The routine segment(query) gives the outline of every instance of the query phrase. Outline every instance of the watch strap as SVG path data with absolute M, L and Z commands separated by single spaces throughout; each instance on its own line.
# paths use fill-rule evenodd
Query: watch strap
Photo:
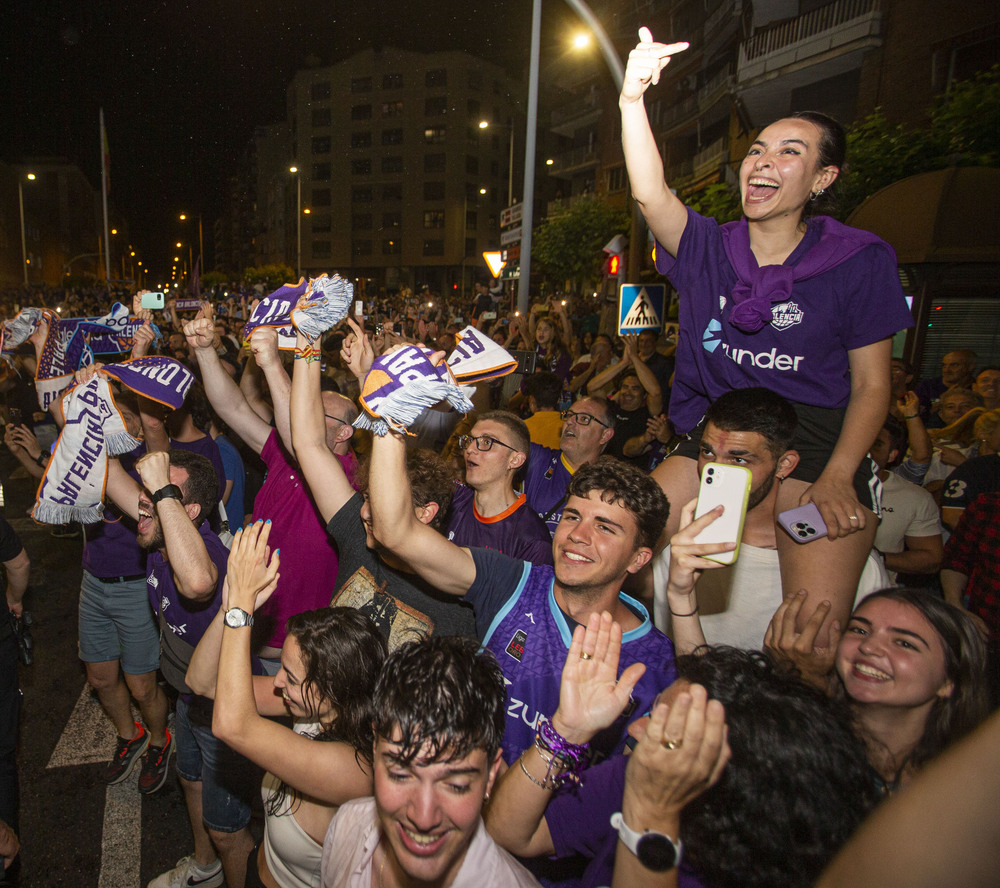
M 151 497 L 151 503 L 156 504 L 165 498 L 173 498 L 179 500 L 183 500 L 183 494 L 181 490 L 177 485 L 171 484 L 167 484 L 153 493 Z
M 643 865 L 655 871 L 666 871 L 679 866 L 682 858 L 683 844 L 680 838 L 675 839 L 667 834 L 651 830 L 640 832 L 631 829 L 625 822 L 620 812 L 616 812 L 610 819 L 611 826 L 616 830 L 621 841 L 639 860 Z M 640 848 L 640 842 L 647 837 L 656 837 L 667 841 L 674 848 L 675 858 L 673 863 L 665 867 L 654 866 L 645 856 Z
M 241 608 L 233 606 L 229 608 L 225 613 L 225 621 L 226 625 L 232 628 L 253 627 L 253 615 Z

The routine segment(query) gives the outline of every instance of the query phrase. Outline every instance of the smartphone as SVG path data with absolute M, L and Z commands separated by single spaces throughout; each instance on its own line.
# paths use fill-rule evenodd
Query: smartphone
M 486 311 L 488 312 L 484 312 L 480 315 L 480 319 L 485 321 L 488 320 L 496 320 L 496 312 L 490 311 Z
M 778 514 L 777 519 L 779 524 L 797 543 L 804 544 L 827 536 L 828 530 L 816 505 L 812 503 L 807 504 Z
M 740 544 L 752 479 L 750 470 L 742 466 L 708 463 L 703 469 L 695 514 L 695 520 L 721 504 L 725 507 L 722 515 L 696 537 L 698 543 L 736 542 L 736 550 L 702 556 L 721 564 L 733 564 L 738 557 Z
M 23 421 L 22 412 L 19 408 L 11 407 L 8 410 L 8 421 L 11 425 L 16 426 L 21 425 Z
M 363 318 L 364 312 L 364 304 L 362 300 L 355 300 L 354 314 L 356 318 Z
M 144 293 L 141 298 L 141 309 L 163 309 L 165 305 L 165 293 L 158 291 Z

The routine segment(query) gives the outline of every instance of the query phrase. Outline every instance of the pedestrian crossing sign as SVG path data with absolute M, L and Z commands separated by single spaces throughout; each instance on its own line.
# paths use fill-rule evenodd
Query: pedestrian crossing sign
M 666 292 L 666 284 L 626 284 L 621 285 L 619 292 L 618 331 L 619 335 L 634 333 L 647 329 L 661 330 L 663 326 Z

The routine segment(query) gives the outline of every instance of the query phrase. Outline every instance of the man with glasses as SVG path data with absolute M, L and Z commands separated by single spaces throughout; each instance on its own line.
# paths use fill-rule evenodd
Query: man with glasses
M 561 415 L 564 421 L 560 441 L 561 447 L 557 451 L 532 443 L 525 484 L 525 492 L 529 506 L 542 518 L 551 533 L 555 532 L 565 504 L 567 487 L 575 472 L 581 467 L 597 460 L 614 435 L 615 419 L 614 407 L 606 398 L 591 396 L 578 401 Z
M 514 492 L 524 471 L 531 445 L 527 426 L 518 416 L 506 411 L 490 411 L 479 416 L 469 435 L 461 436 L 459 443 L 466 466 L 466 482 L 455 489 L 447 537 L 460 546 L 477 546 L 492 549 L 533 563 L 552 564 L 551 538 L 548 529 L 537 514 L 528 506 L 525 494 Z
M 259 651 L 266 673 L 277 674 L 289 616 L 328 605 L 338 573 L 337 551 L 326 531 L 326 523 L 319 513 L 292 450 L 289 410 L 291 382 L 278 354 L 276 330 L 262 326 L 253 332 L 250 343 L 253 359 L 247 361 L 242 389 L 227 373 L 213 345 L 215 332 L 211 319 L 200 318 L 185 324 L 184 333 L 200 368 L 205 391 L 214 410 L 247 445 L 260 455 L 267 469 L 266 480 L 254 500 L 253 520 L 271 520 L 273 527 L 270 540 L 273 549 L 282 549 L 283 565 L 277 590 L 255 616 L 255 637 L 264 642 Z M 350 446 L 357 409 L 353 402 L 333 392 L 324 392 L 322 398 L 326 444 L 340 463 L 348 478 L 354 478 L 358 465 Z M 267 381 L 273 403 L 274 428 L 268 420 L 268 409 L 259 396 L 259 376 L 262 372 Z

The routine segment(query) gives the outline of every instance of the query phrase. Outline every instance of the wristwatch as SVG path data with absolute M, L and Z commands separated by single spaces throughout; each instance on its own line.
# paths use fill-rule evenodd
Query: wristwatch
M 253 625 L 253 615 L 238 607 L 231 607 L 225 613 L 225 624 L 232 628 L 239 628 Z
M 683 847 L 680 839 L 675 840 L 666 834 L 648 830 L 641 833 L 633 830 L 627 826 L 620 812 L 613 814 L 610 822 L 624 845 L 635 855 L 643 866 L 654 872 L 664 872 L 680 865 Z
M 183 500 L 183 494 L 181 490 L 177 485 L 171 484 L 167 484 L 153 493 L 151 497 L 151 501 L 154 505 L 166 498 L 173 498 L 179 500 Z

